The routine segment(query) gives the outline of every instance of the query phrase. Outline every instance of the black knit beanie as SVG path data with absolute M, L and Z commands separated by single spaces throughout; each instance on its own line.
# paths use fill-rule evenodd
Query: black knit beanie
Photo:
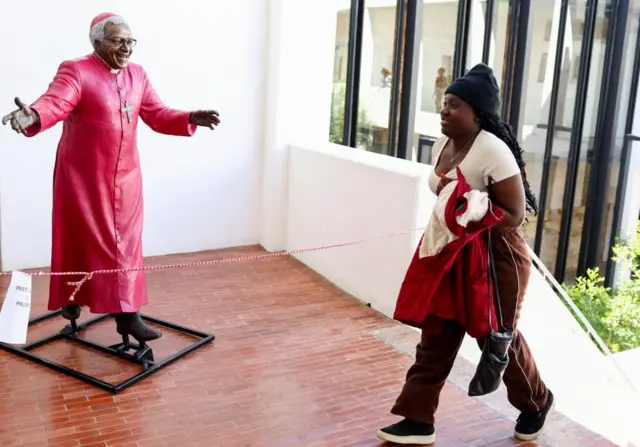
M 445 93 L 450 93 L 458 97 L 470 105 L 474 109 L 496 115 L 500 115 L 500 90 L 495 77 L 491 68 L 484 64 L 480 63 L 467 72 L 467 74 L 454 80 L 447 89 Z

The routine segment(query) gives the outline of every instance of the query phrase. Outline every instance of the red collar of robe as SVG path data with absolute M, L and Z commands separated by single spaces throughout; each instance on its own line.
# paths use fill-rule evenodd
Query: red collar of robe
M 502 221 L 505 213 L 490 202 L 490 208 L 483 220 L 479 222 L 470 222 L 466 228 L 457 224 L 456 217 L 464 213 L 468 204 L 464 194 L 472 190 L 461 172 L 457 168 L 457 184 L 445 207 L 445 221 L 449 230 L 458 238 L 444 246 L 440 253 L 420 259 L 418 247 L 409 266 L 400 290 L 393 318 L 408 325 L 427 330 L 437 330 L 444 319 L 456 321 L 463 326 L 469 335 L 475 338 L 484 338 L 489 332 L 489 308 L 494 316 L 493 291 L 489 281 L 488 268 L 488 245 L 487 231 Z M 495 317 L 491 329 L 498 330 Z

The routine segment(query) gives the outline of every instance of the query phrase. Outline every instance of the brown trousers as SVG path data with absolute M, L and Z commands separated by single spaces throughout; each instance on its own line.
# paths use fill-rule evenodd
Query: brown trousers
M 531 262 L 524 237 L 520 229 L 499 233 L 494 230 L 492 235 L 494 256 L 504 323 L 505 328 L 514 329 L 514 338 L 509 350 L 510 360 L 503 377 L 503 381 L 507 388 L 509 401 L 514 407 L 522 412 L 537 411 L 545 406 L 548 396 L 548 391 L 541 378 L 529 348 L 523 337 L 516 329 L 519 314 L 530 276 Z M 465 335 L 465 329 L 455 321 L 447 320 L 440 331 L 435 334 L 423 331 L 421 341 L 417 346 L 416 359 L 414 365 L 409 368 L 404 387 L 391 411 L 393 414 L 424 423 L 434 423 L 434 417 L 439 401 L 439 396 L 453 365 Z M 479 347 L 483 346 L 485 340 L 478 340 Z

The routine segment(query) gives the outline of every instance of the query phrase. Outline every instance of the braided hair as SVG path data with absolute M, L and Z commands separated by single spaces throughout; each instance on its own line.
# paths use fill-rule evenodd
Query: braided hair
M 480 120 L 480 125 L 481 129 L 493 134 L 505 143 L 509 148 L 513 154 L 520 169 L 526 198 L 527 211 L 537 215 L 538 210 L 537 201 L 531 189 L 526 175 L 525 164 L 523 157 L 523 150 L 520 146 L 510 126 L 502 121 L 498 115 L 479 110 L 477 110 L 476 114 Z

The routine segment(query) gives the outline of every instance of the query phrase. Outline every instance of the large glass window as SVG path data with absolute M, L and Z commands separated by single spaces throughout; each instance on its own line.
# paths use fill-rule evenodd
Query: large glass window
M 568 252 L 564 278 L 566 282 L 572 282 L 576 277 L 587 202 L 589 175 L 591 171 L 591 155 L 594 148 L 594 141 L 596 133 L 596 126 L 604 66 L 608 20 L 605 15 L 606 2 L 598 2 L 596 25 L 589 71 L 589 81 L 586 100 L 578 172 L 575 189 L 572 222 L 568 244 Z M 578 43 L 583 38 L 584 28 L 584 16 L 575 18 L 573 30 L 574 41 Z M 576 82 L 579 74 L 579 59 L 577 56 L 571 82 Z M 581 0 L 579 11 L 584 12 L 584 1 Z
M 430 147 L 420 143 L 421 139 L 437 137 L 441 136 L 440 118 L 439 114 L 443 103 L 445 90 L 453 80 L 453 68 L 457 26 L 458 0 L 424 0 L 422 8 L 422 35 L 420 41 L 420 59 L 416 99 L 415 136 L 414 147 Z M 432 162 L 430 154 L 421 156 L 423 161 Z
M 491 29 L 488 47 L 485 51 L 484 45 L 485 34 L 487 23 L 487 12 L 488 4 L 487 0 L 472 0 L 466 67 L 468 70 L 478 63 L 483 62 L 483 53 L 488 50 L 488 56 L 486 63 L 492 68 L 499 83 L 504 97 L 508 45 L 510 16 L 509 0 L 493 0 L 492 16 L 490 20 Z
M 389 124 L 391 104 L 394 68 L 396 24 L 396 0 L 376 0 L 374 1 L 365 1 L 365 9 L 363 25 L 362 50 L 359 97 L 359 118 L 357 133 L 357 147 L 363 149 L 374 152 L 389 155 Z
M 603 272 L 610 253 L 610 236 L 614 228 L 612 227 L 615 202 L 620 171 L 621 155 L 625 132 L 626 123 L 629 110 L 628 104 L 631 93 L 634 58 L 636 49 L 638 29 L 638 19 L 640 15 L 640 1 L 632 0 L 627 22 L 623 52 L 623 63 L 621 73 L 619 103 L 616 115 L 615 141 L 610 160 L 609 180 L 606 192 L 606 200 L 604 210 L 605 219 L 600 238 L 603 242 L 598 261 L 600 268 Z M 603 18 L 602 23 L 602 39 L 606 39 L 606 23 Z M 617 235 L 624 239 L 632 234 Z M 636 114 L 640 113 L 640 110 L 636 110 Z M 596 34 L 600 31 L 596 28 Z
M 538 205 L 543 212 L 536 218 L 531 218 L 524 228 L 530 246 L 534 246 L 538 221 L 544 219 L 540 251 L 540 258 L 550 271 L 554 271 L 557 253 L 570 142 L 571 138 L 577 86 L 576 78 L 573 74 L 577 68 L 582 40 L 581 31 L 585 13 L 585 0 L 570 0 L 564 32 L 561 36 L 561 0 L 538 0 L 531 3 L 530 39 L 528 60 L 529 72 L 523 87 L 520 138 L 524 149 L 527 175 L 533 191 L 539 199 L 544 185 L 547 191 L 546 200 Z M 559 83 L 556 98 L 552 95 L 559 40 L 563 42 L 560 57 Z M 549 139 L 551 143 L 550 162 L 545 162 L 545 151 Z M 550 128 L 549 121 L 551 108 L 555 98 L 555 118 Z M 554 133 L 550 139 L 549 132 Z
M 398 129 L 406 129 L 407 119 L 413 120 L 413 148 L 407 148 L 410 159 L 433 164 L 432 144 L 441 134 L 439 113 L 446 89 L 453 80 L 454 62 L 463 59 L 467 70 L 482 60 L 492 67 L 500 84 L 510 119 L 518 120 L 514 127 L 524 150 L 527 176 L 542 211 L 538 217 L 531 216 L 524 228 L 528 243 L 539 250 L 540 257 L 550 271 L 559 273 L 564 281 L 572 281 L 577 274 L 583 231 L 592 225 L 585 225 L 585 217 L 605 220 L 599 239 L 589 233 L 589 242 L 598 239 L 603 248 L 595 262 L 603 267 L 607 259 L 622 143 L 630 90 L 639 0 L 633 0 L 634 10 L 629 14 L 628 31 L 623 42 L 607 42 L 612 2 L 598 1 L 591 53 L 587 62 L 583 57 L 588 4 L 594 4 L 591 0 L 530 0 L 528 15 L 526 3 L 509 0 L 421 0 L 421 35 L 416 37 L 416 54 L 405 54 L 406 50 L 401 48 L 400 61 L 396 54 L 397 36 L 402 36 L 400 43 L 414 40 L 405 33 L 412 28 L 414 3 L 405 3 L 406 22 L 398 19 L 396 0 L 363 0 L 360 54 L 357 97 L 357 128 L 353 130 L 357 148 L 383 154 L 393 155 L 389 145 L 389 124 L 392 118 Z M 605 187 L 606 203 L 600 216 L 586 216 L 588 193 L 592 175 L 596 134 L 601 103 L 606 45 L 623 45 L 625 62 L 621 70 L 620 91 L 610 92 L 618 97 L 614 148 L 611 152 L 609 181 Z M 340 7 L 337 13 L 330 141 L 342 142 L 345 125 L 345 106 L 350 26 L 350 0 L 338 0 Z M 410 85 L 401 86 L 402 79 L 395 79 L 396 65 L 403 63 L 403 57 L 415 57 L 404 68 L 410 67 L 416 77 Z M 567 186 L 571 149 L 577 156 L 577 174 Z M 565 249 L 566 242 L 566 265 L 556 265 L 560 249 Z M 561 234 L 562 224 L 570 215 L 571 224 L 567 234 Z M 581 67 L 586 67 L 588 78 L 586 87 L 581 85 Z M 564 199 L 571 196 L 573 200 L 573 209 L 564 209 Z M 467 42 L 455 42 L 458 34 L 466 36 Z M 395 91 L 400 96 L 398 104 L 392 107 Z M 470 8 L 463 14 L 458 14 L 461 7 Z M 455 52 L 464 48 L 464 58 Z M 516 42 L 510 52 L 509 40 Z M 577 118 L 582 126 L 574 129 Z M 491 4 L 491 18 L 486 13 Z M 465 23 L 457 23 L 463 15 Z M 507 77 L 508 65 L 513 68 Z M 407 108 L 407 101 L 416 102 Z M 400 97 L 410 93 L 411 98 Z M 404 155 L 404 146 L 398 153 Z
M 501 83 L 501 92 L 504 99 L 505 81 L 506 75 L 508 42 L 510 21 L 509 18 L 509 0 L 494 0 L 492 24 L 492 28 L 489 51 L 488 63 L 493 69 L 499 82 Z
M 342 144 L 343 140 L 345 121 L 345 108 L 348 56 L 349 37 L 350 27 L 350 0 L 342 2 L 337 12 L 336 19 L 336 29 L 333 80 L 333 88 L 330 125 L 329 134 L 329 140 L 334 143 Z

